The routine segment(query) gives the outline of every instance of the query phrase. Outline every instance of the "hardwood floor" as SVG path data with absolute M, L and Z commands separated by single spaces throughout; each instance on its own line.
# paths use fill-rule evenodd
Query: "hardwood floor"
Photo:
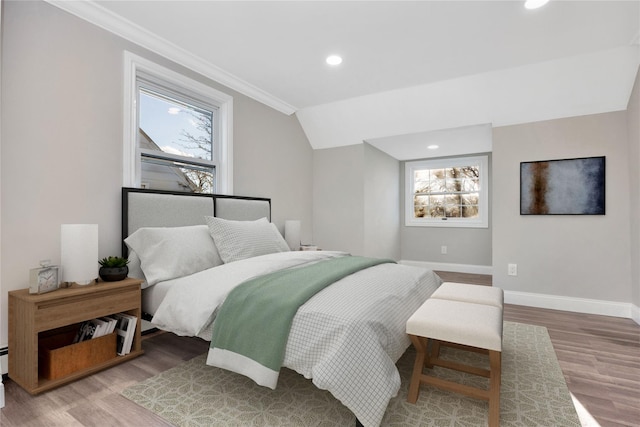
M 584 425 L 605 427 L 624 426 L 640 426 L 640 327 L 633 320 L 509 305 L 505 305 L 504 320 L 541 325 L 547 328 L 570 391 L 593 419 Z M 119 395 L 121 390 L 205 352 L 209 344 L 197 338 L 179 337 L 169 333 L 157 333 L 143 337 L 142 344 L 145 354 L 131 361 L 35 397 L 31 396 L 9 379 L 5 380 L 5 406 L 0 412 L 0 425 L 4 427 L 31 426 L 171 426 L 171 424 Z M 491 285 L 491 276 L 464 275 L 439 272 L 444 280 Z
M 633 320 L 604 316 L 581 314 L 510 305 L 505 305 L 504 320 L 541 325 L 547 328 L 570 392 L 601 426 L 640 426 L 640 327 Z
M 205 352 L 208 347 L 208 343 L 197 338 L 180 337 L 169 333 L 157 333 L 143 337 L 142 346 L 145 354 L 130 361 L 37 396 L 32 396 L 9 379 L 4 382 L 5 390 L 5 406 L 0 412 L 0 426 L 5 427 L 27 426 L 31 427 L 50 426 L 93 426 L 97 427 L 110 426 L 173 426 L 170 423 L 121 396 L 120 391 L 129 386 L 135 384 Z

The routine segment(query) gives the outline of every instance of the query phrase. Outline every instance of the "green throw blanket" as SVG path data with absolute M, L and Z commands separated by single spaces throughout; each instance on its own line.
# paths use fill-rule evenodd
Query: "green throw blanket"
M 355 272 L 380 264 L 394 262 L 389 260 L 349 256 L 322 261 L 308 266 L 283 270 L 254 278 L 239 285 L 230 292 L 216 317 L 207 363 L 249 376 L 259 384 L 274 389 L 277 383 L 278 374 L 284 358 L 285 350 L 292 321 L 299 307 L 314 295 L 329 285 Z

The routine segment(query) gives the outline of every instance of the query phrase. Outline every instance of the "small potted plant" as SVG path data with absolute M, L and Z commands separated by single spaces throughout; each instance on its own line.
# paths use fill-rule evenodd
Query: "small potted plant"
M 110 256 L 98 261 L 100 265 L 99 274 L 100 278 L 105 281 L 118 281 L 122 280 L 126 278 L 128 274 L 128 267 L 127 265 L 129 261 L 128 259 L 121 257 L 114 256 Z

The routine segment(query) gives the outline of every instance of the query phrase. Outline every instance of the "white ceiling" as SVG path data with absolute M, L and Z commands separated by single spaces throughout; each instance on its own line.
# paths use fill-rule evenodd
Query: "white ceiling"
M 410 160 L 437 156 L 442 157 L 463 154 L 492 152 L 492 130 L 489 124 L 480 125 L 459 127 L 454 129 L 448 129 L 402 135 L 394 135 L 389 137 L 373 138 L 365 141 L 399 160 Z
M 359 143 L 363 140 L 487 123 L 508 124 L 546 118 L 545 109 L 552 105 L 556 117 L 587 113 L 604 108 L 616 108 L 630 92 L 638 65 L 638 42 L 640 35 L 640 1 L 552 1 L 545 7 L 532 11 L 524 9 L 522 0 L 482 1 L 111 1 L 72 2 L 49 0 L 51 3 L 178 62 L 285 113 L 296 112 L 314 149 Z M 553 84 L 555 64 L 560 64 L 560 84 L 576 85 L 568 89 L 550 85 L 564 100 L 546 99 L 531 110 L 516 99 L 515 109 L 527 110 L 521 118 L 504 116 L 517 115 L 513 108 L 496 107 L 478 85 L 506 81 L 520 86 L 530 84 L 522 77 L 542 71 Z M 604 92 L 613 93 L 596 106 L 590 95 L 563 109 L 567 92 L 596 85 Z M 415 109 L 425 109 L 424 99 L 416 104 L 417 94 L 439 104 L 445 96 L 447 112 L 422 116 Z M 396 102 L 403 111 L 400 130 L 388 119 L 371 111 L 383 111 Z M 482 114 L 467 114 L 464 107 L 457 109 L 451 99 L 457 99 L 457 106 L 468 103 L 460 95 L 467 92 Z M 507 84 L 497 89 L 500 103 L 509 103 L 513 87 Z M 325 56 L 336 53 L 345 59 L 338 68 L 324 64 Z M 534 96 L 546 87 L 535 83 Z M 584 81 L 574 83 L 572 75 Z M 603 60 L 609 61 L 609 67 L 601 65 Z M 577 59 L 573 67 L 567 60 Z M 333 126 L 329 133 L 322 127 Z M 427 105 L 426 110 L 439 108 Z

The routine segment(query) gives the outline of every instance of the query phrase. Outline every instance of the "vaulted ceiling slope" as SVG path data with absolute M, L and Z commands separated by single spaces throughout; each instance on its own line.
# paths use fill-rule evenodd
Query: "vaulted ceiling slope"
M 482 1 L 76 1 L 47 0 L 50 3 L 143 46 L 287 114 L 296 113 L 314 149 L 361 143 L 368 140 L 483 124 L 497 126 L 625 109 L 640 62 L 640 1 L 552 1 L 543 8 L 531 11 L 523 7 L 524 0 Z M 323 60 L 330 54 L 340 54 L 345 61 L 338 67 L 329 67 Z

